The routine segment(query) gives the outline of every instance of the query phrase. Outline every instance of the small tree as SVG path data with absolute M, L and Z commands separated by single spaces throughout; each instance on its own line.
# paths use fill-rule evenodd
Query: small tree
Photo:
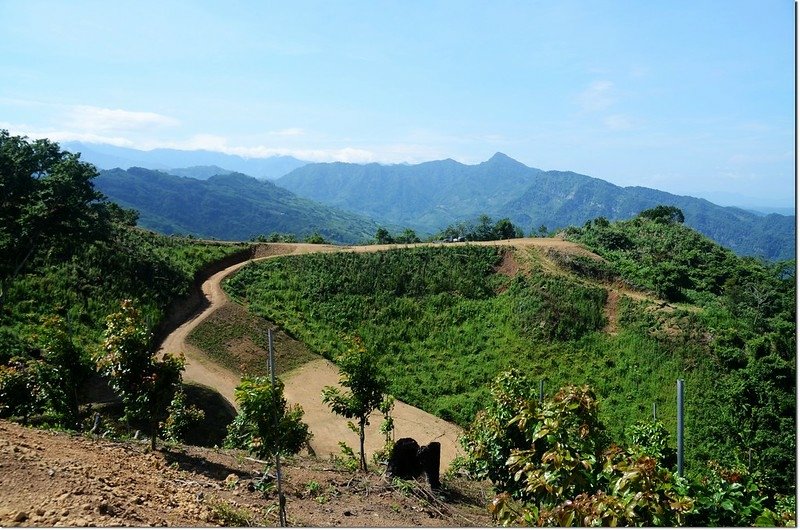
M 155 450 L 159 424 L 167 418 L 170 404 L 181 383 L 181 375 L 184 365 L 183 357 L 176 357 L 167 353 L 159 360 L 151 348 L 151 336 L 142 321 L 141 315 L 130 300 L 123 300 L 121 311 L 108 316 L 104 344 L 104 353 L 97 359 L 97 365 L 100 372 L 109 378 L 109 383 L 122 399 L 126 422 L 140 421 L 149 423 L 151 438 L 151 449 Z
M 319 232 L 315 231 L 313 233 L 305 237 L 304 242 L 312 244 L 327 244 L 329 243 Z
M 678 223 L 684 223 L 684 215 L 681 209 L 674 206 L 659 205 L 653 208 L 641 211 L 638 215 L 640 217 L 650 219 L 657 222 L 665 224 Z
M 375 240 L 377 244 L 391 244 L 395 242 L 393 238 L 386 228 L 380 227 L 376 230 Z
M 168 410 L 169 414 L 164 423 L 164 435 L 166 439 L 175 442 L 185 442 L 190 431 L 198 425 L 201 421 L 205 419 L 205 412 L 197 406 L 188 404 L 186 393 L 182 387 L 175 394 L 170 405 Z
M 0 365 L 0 418 L 13 417 L 21 417 L 23 424 L 27 426 L 30 416 L 46 410 L 48 402 L 48 394 L 46 386 L 42 384 L 47 378 L 48 365 L 41 360 L 29 359 L 14 356 L 4 365 Z
M 497 221 L 494 227 L 493 239 L 512 239 L 516 237 L 520 237 L 520 230 L 512 224 L 509 218 L 504 218 Z
M 410 228 L 405 228 L 401 234 L 395 238 L 395 242 L 400 243 L 408 244 L 421 242 L 421 241 L 414 230 Z
M 356 339 L 356 345 L 338 358 L 341 385 L 350 391 L 344 392 L 339 388 L 328 386 L 323 389 L 323 403 L 328 404 L 333 412 L 346 418 L 354 418 L 358 420 L 358 425 L 348 421 L 349 427 L 359 435 L 360 449 L 360 467 L 363 471 L 367 471 L 367 464 L 364 445 L 365 441 L 365 427 L 369 424 L 368 417 L 383 402 L 388 384 L 378 365 L 376 356 L 372 353 L 367 351 L 360 340 Z
M 241 410 L 229 427 L 225 443 L 225 447 L 245 449 L 262 459 L 275 455 L 279 440 L 282 452 L 294 454 L 300 451 L 311 439 L 308 425 L 302 421 L 303 409 L 298 405 L 288 406 L 283 393 L 284 383 L 278 378 L 274 387 L 268 377 L 244 377 L 235 390 L 235 398 Z M 277 432 L 274 426 L 277 415 Z

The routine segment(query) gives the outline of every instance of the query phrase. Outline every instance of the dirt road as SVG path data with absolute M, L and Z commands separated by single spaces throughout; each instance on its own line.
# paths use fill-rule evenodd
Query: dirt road
M 282 377 L 285 384 L 285 395 L 288 402 L 300 404 L 304 411 L 304 421 L 308 423 L 313 434 L 312 449 L 320 456 L 340 453 L 339 441 L 344 441 L 357 451 L 358 447 L 358 436 L 346 426 L 346 420 L 332 413 L 321 401 L 322 387 L 329 385 L 338 385 L 338 370 L 332 362 L 321 359 L 306 364 Z M 202 384 L 215 389 L 235 407 L 234 390 L 241 378 L 238 374 L 216 363 L 203 352 L 187 343 L 189 333 L 222 305 L 231 303 L 221 287 L 222 280 L 253 260 L 249 260 L 229 267 L 213 275 L 202 284 L 203 293 L 209 302 L 208 307 L 169 334 L 158 351 L 183 352 L 186 357 L 185 380 Z M 459 427 L 421 410 L 398 401 L 393 412 L 396 427 L 395 438 L 412 437 L 421 445 L 436 440 L 441 443 L 442 470 L 461 452 L 457 439 L 463 433 Z M 393 248 L 413 247 L 422 245 L 378 245 L 358 247 L 338 247 L 327 245 L 289 244 L 266 244 L 259 247 L 254 260 L 286 255 L 338 251 L 373 252 Z M 484 242 L 471 244 L 568 249 L 577 254 L 588 254 L 586 250 L 576 244 L 558 239 L 542 238 L 532 238 L 507 241 Z M 366 450 L 370 455 L 382 445 L 382 438 L 378 430 L 381 419 L 376 413 L 371 419 L 367 432 Z M 463 245 L 466 243 L 453 243 L 447 245 Z

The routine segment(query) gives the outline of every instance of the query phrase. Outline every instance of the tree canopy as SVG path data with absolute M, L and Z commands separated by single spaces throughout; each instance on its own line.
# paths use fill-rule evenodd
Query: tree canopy
M 638 214 L 641 217 L 663 223 L 684 223 L 684 215 L 681 209 L 675 206 L 659 205 L 653 208 L 644 210 Z
M 0 130 L 0 275 L 4 278 L 15 275 L 39 252 L 45 252 L 52 258 L 67 258 L 81 242 L 94 240 L 108 233 L 111 225 L 111 209 L 104 196 L 95 189 L 92 181 L 98 174 L 94 166 L 80 161 L 79 155 L 60 150 L 59 145 L 45 139 L 30 141 L 25 137 L 12 136 L 5 130 Z

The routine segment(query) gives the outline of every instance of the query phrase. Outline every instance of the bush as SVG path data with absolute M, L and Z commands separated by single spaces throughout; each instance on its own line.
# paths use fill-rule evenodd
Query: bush
M 186 401 L 186 395 L 183 389 L 179 389 L 175 394 L 169 407 L 169 415 L 164 424 L 164 435 L 166 439 L 176 442 L 182 442 L 186 441 L 186 437 L 192 429 L 206 417 L 204 411 L 193 405 L 189 406 Z
M 235 398 L 240 408 L 240 412 L 229 427 L 227 436 L 224 443 L 226 447 L 244 449 L 261 458 L 273 456 L 279 446 L 282 453 L 294 454 L 300 451 L 312 438 L 307 424 L 302 421 L 303 410 L 299 405 L 289 406 L 283 394 L 284 384 L 279 378 L 273 387 L 268 377 L 244 377 L 235 390 Z
M 567 386 L 540 405 L 531 395 L 529 382 L 518 373 L 509 372 L 499 375 L 493 386 L 493 404 L 479 417 L 462 442 L 467 453 L 468 465 L 478 477 L 492 479 L 497 494 L 489 509 L 502 524 L 549 526 L 736 526 L 784 523 L 792 506 L 782 506 L 779 514 L 765 508 L 767 499 L 760 486 L 744 469 L 730 470 L 711 462 L 708 473 L 687 478 L 676 476 L 666 464 L 672 454 L 666 444 L 668 434 L 661 424 L 638 424 L 629 431 L 632 444 L 624 448 L 611 442 L 597 416 L 597 402 L 589 387 Z

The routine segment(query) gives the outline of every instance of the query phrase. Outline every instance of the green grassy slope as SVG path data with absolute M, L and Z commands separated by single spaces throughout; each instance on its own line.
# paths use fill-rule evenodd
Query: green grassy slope
M 785 301 L 793 295 L 793 284 L 753 261 L 743 260 L 703 238 L 714 252 L 701 247 L 690 269 L 709 269 L 684 283 L 681 275 L 683 254 L 669 235 L 678 230 L 689 247 L 696 243 L 685 228 L 652 224 L 647 230 L 622 224 L 616 228 L 644 234 L 656 251 L 655 241 L 663 237 L 675 252 L 658 258 L 668 274 L 650 285 L 642 279 L 651 273 L 632 270 L 624 260 L 613 256 L 605 263 L 554 252 L 500 250 L 474 246 L 409 249 L 373 254 L 340 254 L 289 257 L 251 265 L 229 280 L 226 289 L 254 312 L 276 322 L 317 352 L 330 357 L 343 349 L 352 335 L 360 335 L 367 346 L 379 352 L 396 397 L 465 426 L 486 401 L 486 385 L 497 372 L 515 366 L 544 381 L 549 393 L 565 383 L 592 384 L 600 399 L 605 420 L 613 433 L 621 437 L 623 426 L 651 416 L 654 402 L 660 419 L 675 428 L 675 380 L 685 378 L 688 391 L 687 438 L 689 465 L 699 465 L 710 457 L 727 462 L 749 458 L 784 489 L 791 482 L 785 470 L 794 462 L 793 439 L 785 433 L 794 433 L 793 385 L 786 377 L 795 371 L 789 346 L 794 338 L 793 317 Z M 733 277 L 775 289 L 776 307 L 755 310 L 740 299 L 738 309 L 731 309 Z M 511 277 L 497 272 L 506 252 L 511 252 L 523 271 Z M 658 289 L 676 278 L 679 285 L 665 290 L 684 300 L 667 304 L 656 296 Z M 775 376 L 751 395 L 742 385 L 765 372 Z M 635 285 L 653 293 L 647 295 L 614 286 Z M 753 327 L 756 313 L 767 328 Z M 741 408 L 751 398 L 750 409 Z

